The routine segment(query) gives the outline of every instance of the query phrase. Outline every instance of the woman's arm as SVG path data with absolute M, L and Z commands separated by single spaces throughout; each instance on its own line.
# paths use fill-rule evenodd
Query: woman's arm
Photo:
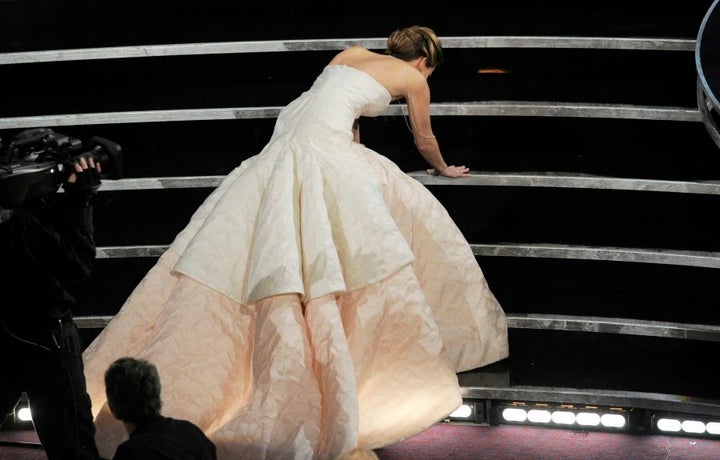
M 447 165 L 443 157 L 437 140 L 432 130 L 430 114 L 430 91 L 425 79 L 420 75 L 408 85 L 409 93 L 406 98 L 411 129 L 416 148 L 423 157 L 433 168 L 427 172 L 431 174 L 456 178 L 457 177 L 469 177 L 469 168 L 463 166 Z

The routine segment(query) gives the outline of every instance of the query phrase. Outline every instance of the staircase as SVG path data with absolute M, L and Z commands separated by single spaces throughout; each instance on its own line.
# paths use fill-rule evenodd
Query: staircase
M 495 403 L 517 401 L 616 406 L 647 412 L 681 412 L 720 420 L 720 391 L 711 378 L 720 346 L 720 227 L 715 211 L 720 208 L 720 151 L 713 110 L 696 64 L 697 34 L 713 2 L 704 0 L 660 8 L 641 1 L 558 7 L 521 0 L 510 7 L 479 5 L 476 13 L 448 3 L 441 11 L 391 12 L 369 9 L 349 15 L 334 7 L 312 15 L 307 10 L 248 11 L 232 2 L 136 5 L 131 2 L 78 3 L 60 10 L 48 0 L 0 4 L 0 79 L 4 88 L 0 110 L 0 138 L 7 139 L 26 128 L 45 127 L 82 139 L 100 135 L 123 145 L 124 178 L 104 181 L 96 214 L 97 265 L 91 282 L 78 295 L 77 317 L 87 343 L 95 337 L 222 177 L 243 160 L 259 152 L 270 137 L 278 110 L 307 88 L 333 54 L 353 43 L 382 50 L 385 36 L 396 27 L 417 23 L 434 27 L 443 41 L 447 58 L 432 76 L 434 128 L 448 162 L 470 166 L 475 176 L 464 181 L 430 177 L 407 132 L 399 105 L 392 105 L 384 117 L 362 120 L 363 143 L 388 157 L 426 186 L 441 200 L 469 240 L 492 289 L 510 317 L 510 358 L 486 368 L 458 375 L 467 399 L 483 405 L 492 424 Z

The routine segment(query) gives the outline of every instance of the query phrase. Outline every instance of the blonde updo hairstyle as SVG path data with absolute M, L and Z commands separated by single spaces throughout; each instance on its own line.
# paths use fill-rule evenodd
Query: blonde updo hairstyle
M 443 53 L 441 43 L 439 39 L 433 30 L 427 27 L 419 26 L 411 26 L 393 31 L 388 38 L 385 53 L 406 61 L 410 61 L 419 57 L 423 57 L 427 58 L 427 66 L 431 68 L 437 67 L 443 61 Z

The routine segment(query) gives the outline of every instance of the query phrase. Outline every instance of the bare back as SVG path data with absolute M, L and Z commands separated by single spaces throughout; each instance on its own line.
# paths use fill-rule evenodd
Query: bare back
M 343 65 L 355 68 L 367 74 L 385 87 L 393 99 L 405 98 L 408 109 L 408 117 L 415 145 L 424 158 L 438 173 L 451 177 L 463 177 L 468 175 L 468 168 L 464 167 L 448 166 L 443 159 L 439 146 L 432 130 L 430 114 L 430 91 L 427 80 L 434 69 L 426 66 L 427 60 L 424 56 L 410 61 L 406 61 L 387 55 L 374 52 L 360 46 L 353 46 L 339 53 L 331 60 L 330 65 Z M 357 126 L 353 126 L 354 135 L 359 139 L 359 134 Z
M 387 88 L 393 99 L 402 98 L 407 98 L 409 94 L 415 93 L 419 90 L 426 90 L 427 84 L 424 77 L 408 63 L 397 58 L 387 55 L 374 52 L 359 46 L 354 46 L 339 53 L 331 60 L 330 65 L 345 65 L 353 67 L 366 73 Z

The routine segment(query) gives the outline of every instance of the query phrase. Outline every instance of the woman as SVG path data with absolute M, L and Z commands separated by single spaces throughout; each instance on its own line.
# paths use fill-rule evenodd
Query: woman
M 468 244 L 444 208 L 424 186 L 401 171 L 393 162 L 360 144 L 357 117 L 382 115 L 392 99 L 404 98 L 409 108 L 409 123 L 417 148 L 432 168 L 428 172 L 458 179 L 469 175 L 469 168 L 445 163 L 432 130 L 429 115 L 430 94 L 427 79 L 442 59 L 441 43 L 431 29 L 415 26 L 392 32 L 384 55 L 355 46 L 338 53 L 308 90 L 282 110 L 267 147 L 239 165 L 205 201 L 114 318 L 85 352 L 88 392 L 92 397 L 101 454 L 109 457 L 124 433 L 107 409 L 103 388 L 103 372 L 116 357 L 134 356 L 154 362 L 164 377 L 164 408 L 168 416 L 190 420 L 202 428 L 217 446 L 219 459 L 254 458 L 332 458 L 354 447 L 377 448 L 414 435 L 448 415 L 462 403 L 456 373 L 498 361 L 509 355 L 505 314 L 492 294 Z

